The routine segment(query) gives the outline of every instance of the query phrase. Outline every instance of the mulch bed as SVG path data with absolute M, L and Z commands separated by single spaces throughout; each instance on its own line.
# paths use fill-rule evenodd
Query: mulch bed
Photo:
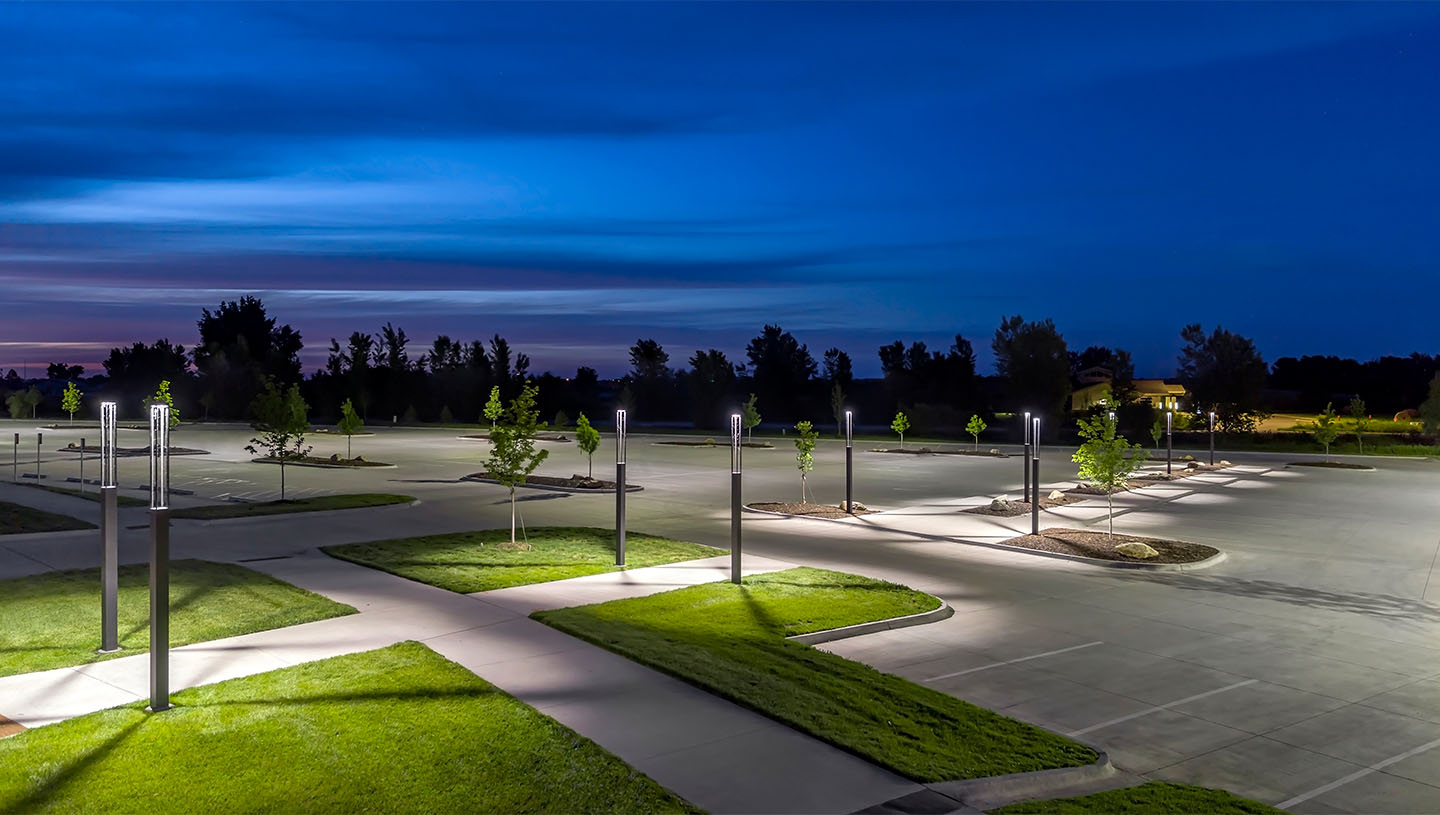
M 333 430 L 326 428 L 315 428 L 311 430 L 311 434 L 324 435 L 346 435 L 337 430 Z M 358 431 L 348 435 L 355 436 L 372 436 L 376 434 L 371 431 Z
M 1295 466 L 1314 467 L 1336 469 L 1359 470 L 1373 470 L 1376 468 L 1366 465 L 1338 462 L 1325 462 L 1290 462 L 1286 466 Z
M 25 730 L 25 727 L 9 719 L 0 714 L 0 739 L 15 735 Z
M 540 433 L 535 436 L 536 441 L 562 442 L 567 443 L 573 441 L 563 434 L 555 433 Z M 472 434 L 459 436 L 461 439 L 490 441 L 490 437 L 488 433 L 486 434 Z
M 391 467 L 391 464 L 366 460 L 362 456 L 354 459 L 334 458 L 327 458 L 308 456 L 302 459 L 286 459 L 286 465 L 301 466 L 345 468 Z M 251 460 L 257 463 L 280 463 L 277 459 L 269 457 L 262 457 Z
M 661 441 L 653 443 L 659 445 L 692 447 L 715 447 L 730 448 L 729 443 L 722 444 L 711 441 Z M 774 444 L 763 442 L 742 442 L 740 447 L 754 449 L 769 449 L 774 447 Z
M 836 519 L 851 518 L 852 514 L 835 505 L 821 505 L 810 503 L 786 502 L 747 503 L 748 508 L 790 515 Z M 872 513 L 876 510 L 857 508 L 853 515 L 863 515 Z M 855 506 L 860 506 L 858 501 Z
M 1002 510 L 994 509 L 991 504 L 961 510 L 966 513 L 998 517 L 1013 517 L 1031 514 L 1031 504 L 1026 501 L 1008 501 L 1008 509 Z M 1044 510 L 1064 506 L 1085 500 L 1084 496 L 1068 494 L 1059 499 L 1052 499 L 1048 497 L 1042 497 L 1040 501 L 1040 508 Z
M 1222 464 L 1212 465 L 1198 464 L 1192 468 L 1181 466 L 1175 467 L 1171 474 L 1147 471 L 1130 479 L 1125 486 L 1114 490 L 1118 492 L 1139 489 L 1163 483 L 1177 481 L 1202 473 L 1218 471 L 1234 465 Z M 1064 491 L 1068 494 L 1083 496 L 1106 496 L 1105 490 L 1089 483 L 1082 483 L 1071 489 Z
M 581 490 L 613 491 L 616 487 L 615 482 L 597 479 L 577 474 L 567 478 L 535 475 L 526 476 L 526 485 L 533 485 Z M 470 473 L 466 478 L 490 481 L 495 481 L 487 472 Z M 633 491 L 637 489 L 636 485 L 627 483 L 627 492 Z
M 1210 546 L 1185 542 L 1119 534 L 1109 537 L 1102 531 L 1081 530 L 1058 528 L 1044 530 L 1038 535 L 1025 535 L 1001 541 L 1006 545 L 1076 556 L 1131 563 L 1192 563 L 1205 560 L 1218 554 L 1219 550 Z M 1146 559 L 1134 558 L 1115 551 L 1114 546 L 1132 542 L 1144 543 L 1158 551 L 1158 556 Z
M 115 451 L 117 457 L 149 456 L 149 446 L 141 447 L 117 447 Z M 169 455 L 209 455 L 210 451 L 172 446 L 169 450 Z M 70 452 L 79 453 L 83 450 L 78 444 L 71 443 L 67 446 L 58 449 L 58 452 Z M 87 444 L 83 449 L 84 453 L 98 455 L 102 452 L 100 446 Z
M 869 452 L 882 453 L 890 453 L 914 455 L 957 455 L 999 458 L 1009 458 L 1010 454 L 998 452 L 965 450 L 936 450 L 926 447 L 920 448 L 871 448 Z

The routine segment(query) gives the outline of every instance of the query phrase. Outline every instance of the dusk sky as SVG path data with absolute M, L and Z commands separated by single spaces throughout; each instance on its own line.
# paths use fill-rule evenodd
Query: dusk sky
M 391 321 L 407 330 L 417 356 L 438 332 L 466 340 L 501 332 L 541 370 L 571 373 L 581 363 L 618 376 L 637 337 L 657 338 L 680 366 L 695 348 L 721 347 L 735 360 L 766 321 L 784 325 L 815 353 L 839 344 L 863 375 L 878 375 L 877 345 L 899 338 L 944 350 L 958 331 L 972 339 L 988 370 L 990 337 L 1003 314 L 1053 318 L 1074 351 L 1096 343 L 1131 349 L 1140 375 L 1171 376 L 1183 324 L 1220 325 L 1254 338 L 1266 359 L 1310 353 L 1361 357 L 1440 351 L 1440 4 L 981 4 L 315 4 L 98 5 L 8 3 L 0 17 L 0 367 L 69 360 L 96 372 L 109 346 L 166 338 L 191 346 L 201 308 L 251 293 L 304 335 L 306 365 L 322 363 L 329 340 Z

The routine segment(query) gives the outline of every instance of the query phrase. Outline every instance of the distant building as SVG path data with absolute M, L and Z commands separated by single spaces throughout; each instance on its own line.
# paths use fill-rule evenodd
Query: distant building
M 1169 383 L 1162 379 L 1136 379 L 1130 384 L 1134 402 L 1149 405 L 1160 410 L 1179 410 L 1181 401 L 1189 395 L 1183 385 Z M 1071 412 L 1080 412 L 1111 403 L 1112 382 L 1108 378 L 1075 388 L 1071 396 Z M 1093 368 L 1081 372 L 1078 378 L 1083 384 L 1085 376 L 1105 369 Z

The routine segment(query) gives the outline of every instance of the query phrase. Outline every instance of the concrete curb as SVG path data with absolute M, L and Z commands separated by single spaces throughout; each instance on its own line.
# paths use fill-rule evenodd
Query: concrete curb
M 1114 561 L 1040 550 L 994 542 L 979 541 L 957 538 L 944 538 L 950 541 L 1002 550 L 1083 563 L 1109 568 L 1151 571 L 1192 571 L 1211 567 L 1227 559 L 1227 553 L 1222 550 L 1207 559 L 1190 563 L 1149 563 L 1142 561 Z
M 617 491 L 613 488 L 598 489 L 584 488 L 575 488 L 525 483 L 516 489 L 528 489 L 573 494 L 596 494 L 613 495 Z M 499 485 L 499 482 L 492 479 L 485 479 L 469 476 L 465 476 L 458 480 L 486 484 Z M 626 484 L 626 494 L 643 491 L 645 487 L 638 485 Z
M 1087 765 L 973 779 L 924 784 L 927 788 L 980 809 L 985 810 L 1024 800 L 1052 798 L 1073 786 L 1103 779 L 1116 774 L 1116 770 L 1105 750 L 1086 744 L 1099 755 L 1096 761 Z
M 1342 467 L 1327 466 L 1326 464 L 1319 462 L 1308 463 L 1306 462 L 1290 462 L 1284 465 L 1284 469 L 1289 469 L 1293 467 L 1303 467 L 1318 470 L 1328 470 L 1344 472 L 1376 472 L 1378 468 L 1368 465 L 1362 465 Z
M 813 645 L 882 631 L 909 627 L 941 621 L 954 615 L 954 609 L 942 601 L 939 607 L 930 611 L 883 620 L 873 621 L 854 625 L 791 636 L 785 639 L 804 644 Z

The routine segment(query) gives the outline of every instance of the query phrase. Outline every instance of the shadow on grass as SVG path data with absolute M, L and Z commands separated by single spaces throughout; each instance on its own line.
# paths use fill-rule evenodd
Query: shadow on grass
M 65 785 L 119 747 L 135 731 L 150 721 L 147 715 L 127 725 L 96 747 L 81 754 L 68 764 L 48 774 L 44 781 L 38 784 L 23 797 L 9 805 L 6 811 L 17 812 L 32 812 L 44 809 L 54 795 Z

